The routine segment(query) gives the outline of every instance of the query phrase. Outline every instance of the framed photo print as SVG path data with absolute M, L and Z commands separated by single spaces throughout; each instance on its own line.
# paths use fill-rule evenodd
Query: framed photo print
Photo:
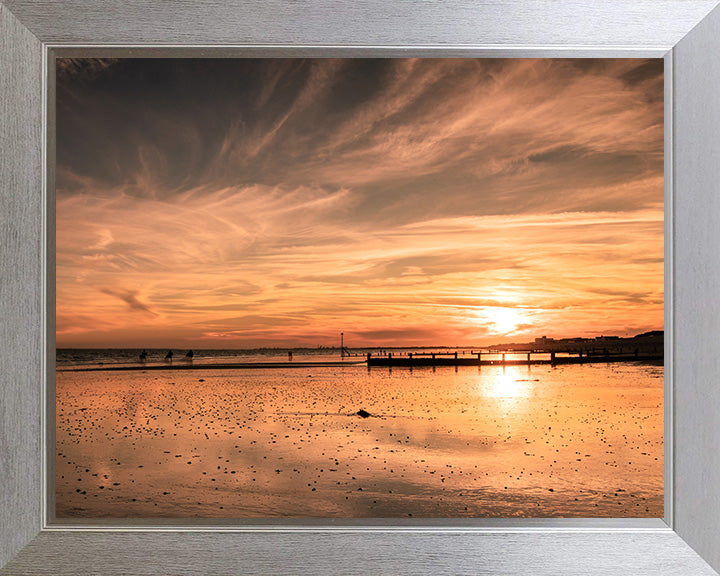
M 55 275 L 55 513 L 57 521 L 123 518 L 663 517 L 664 63 L 662 59 L 402 58 L 64 58 L 58 53 L 56 66 Z
M 304 10 L 282 4 L 112 5 L 48 4 L 8 0 L 0 4 L 2 124 L 3 416 L 0 573 L 65 574 L 88 573 L 512 573 L 715 574 L 719 566 L 720 464 L 717 452 L 717 262 L 715 130 L 719 124 L 716 2 L 524 4 L 520 2 L 372 5 L 310 3 Z

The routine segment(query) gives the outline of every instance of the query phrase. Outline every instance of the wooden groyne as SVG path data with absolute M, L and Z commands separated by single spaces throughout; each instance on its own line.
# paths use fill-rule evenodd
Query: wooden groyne
M 477 353 L 471 356 L 454 353 L 428 353 L 401 355 L 390 354 L 382 356 L 374 356 L 367 354 L 366 361 L 369 366 L 400 367 L 445 366 L 507 366 L 530 365 L 553 365 L 628 362 L 663 361 L 663 354 L 597 354 L 559 355 L 553 352 L 530 352 L 522 353 L 514 352 L 510 354 L 490 353 Z

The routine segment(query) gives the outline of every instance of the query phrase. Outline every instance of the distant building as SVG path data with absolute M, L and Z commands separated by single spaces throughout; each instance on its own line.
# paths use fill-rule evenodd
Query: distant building
M 639 334 L 633 337 L 636 338 L 664 338 L 664 331 L 662 330 L 657 330 L 655 331 L 651 331 Z
M 578 353 L 580 351 L 585 351 L 589 354 L 595 353 L 599 350 L 606 353 L 621 354 L 628 354 L 633 352 L 642 355 L 658 354 L 662 352 L 664 344 L 664 331 L 651 331 L 628 338 L 617 336 L 573 337 L 557 339 L 544 336 L 536 338 L 532 342 L 495 344 L 488 347 L 489 350 L 498 351 L 534 351 Z

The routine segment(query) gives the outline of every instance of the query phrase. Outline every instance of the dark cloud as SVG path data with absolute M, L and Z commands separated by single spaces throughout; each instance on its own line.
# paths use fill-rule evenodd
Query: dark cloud
M 156 316 L 157 314 L 149 306 L 142 302 L 137 297 L 137 292 L 128 290 L 121 290 L 106 288 L 100 289 L 105 294 L 113 296 L 128 304 L 130 309 L 147 313 Z
M 576 147 L 569 145 L 562 145 L 545 150 L 528 156 L 528 160 L 532 162 L 545 163 L 554 163 L 560 161 L 575 161 L 588 154 L 589 150 L 582 148 Z
M 349 332 L 349 336 L 356 336 L 368 339 L 380 341 L 388 341 L 411 342 L 422 340 L 433 341 L 437 334 L 437 330 L 424 328 L 417 328 L 411 327 L 409 328 L 403 328 L 380 330 L 373 330 Z
M 289 317 L 274 315 L 264 315 L 248 314 L 242 316 L 223 318 L 211 321 L 203 321 L 202 324 L 206 329 L 221 330 L 248 330 L 260 328 L 266 328 L 294 326 L 295 327 L 300 326 L 307 322 L 308 318 L 301 315 Z
M 634 86 L 639 83 L 662 78 L 664 74 L 664 60 L 660 59 L 650 59 L 642 62 L 638 65 L 632 68 L 626 72 L 620 75 L 620 78 L 630 86 Z
M 64 88 L 71 84 L 80 85 L 86 84 L 104 73 L 107 73 L 110 68 L 119 62 L 119 59 L 107 58 L 60 58 L 56 60 L 56 79 L 58 84 Z
M 59 60 L 57 120 L 58 194 L 83 192 L 123 194 L 171 201 L 189 190 L 212 192 L 223 186 L 263 185 L 289 193 L 299 187 L 312 187 L 331 195 L 343 186 L 351 189 L 353 208 L 344 218 L 407 221 L 427 214 L 488 214 L 535 209 L 544 188 L 554 199 L 590 184 L 595 188 L 662 173 L 662 140 L 652 135 L 662 133 L 662 101 L 637 109 L 631 86 L 662 73 L 662 60 L 596 60 L 580 63 L 569 60 L 395 60 L 151 59 Z M 644 205 L 645 197 L 613 198 L 618 207 Z M 611 140 L 617 122 L 627 132 Z M 563 107 L 563 98 L 576 104 Z

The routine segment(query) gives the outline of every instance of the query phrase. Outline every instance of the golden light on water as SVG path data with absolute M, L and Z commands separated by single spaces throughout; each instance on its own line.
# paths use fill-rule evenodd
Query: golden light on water
M 519 417 L 533 402 L 532 398 L 536 395 L 537 380 L 530 373 L 527 366 L 485 366 L 475 372 L 471 385 L 472 389 L 471 394 L 475 397 L 476 410 L 483 406 L 493 406 L 498 416 L 503 419 Z
M 305 370 L 201 370 L 153 371 L 57 372 L 57 402 L 56 509 L 58 518 L 400 517 L 488 517 L 492 516 L 659 517 L 663 512 L 663 469 L 662 368 L 629 363 L 611 368 L 578 366 L 555 369 L 549 366 L 492 366 L 386 371 L 357 366 L 316 368 L 308 380 Z M 379 416 L 364 420 L 349 413 L 363 405 Z M 142 410 L 136 414 L 123 409 L 131 396 Z
M 489 382 L 489 386 L 483 390 L 484 395 L 489 397 L 501 399 L 518 399 L 528 396 L 532 383 L 531 379 L 526 374 L 522 374 L 520 369 L 515 366 L 507 366 L 502 369 L 498 368 L 496 373 L 489 379 L 480 380 L 485 383 Z

